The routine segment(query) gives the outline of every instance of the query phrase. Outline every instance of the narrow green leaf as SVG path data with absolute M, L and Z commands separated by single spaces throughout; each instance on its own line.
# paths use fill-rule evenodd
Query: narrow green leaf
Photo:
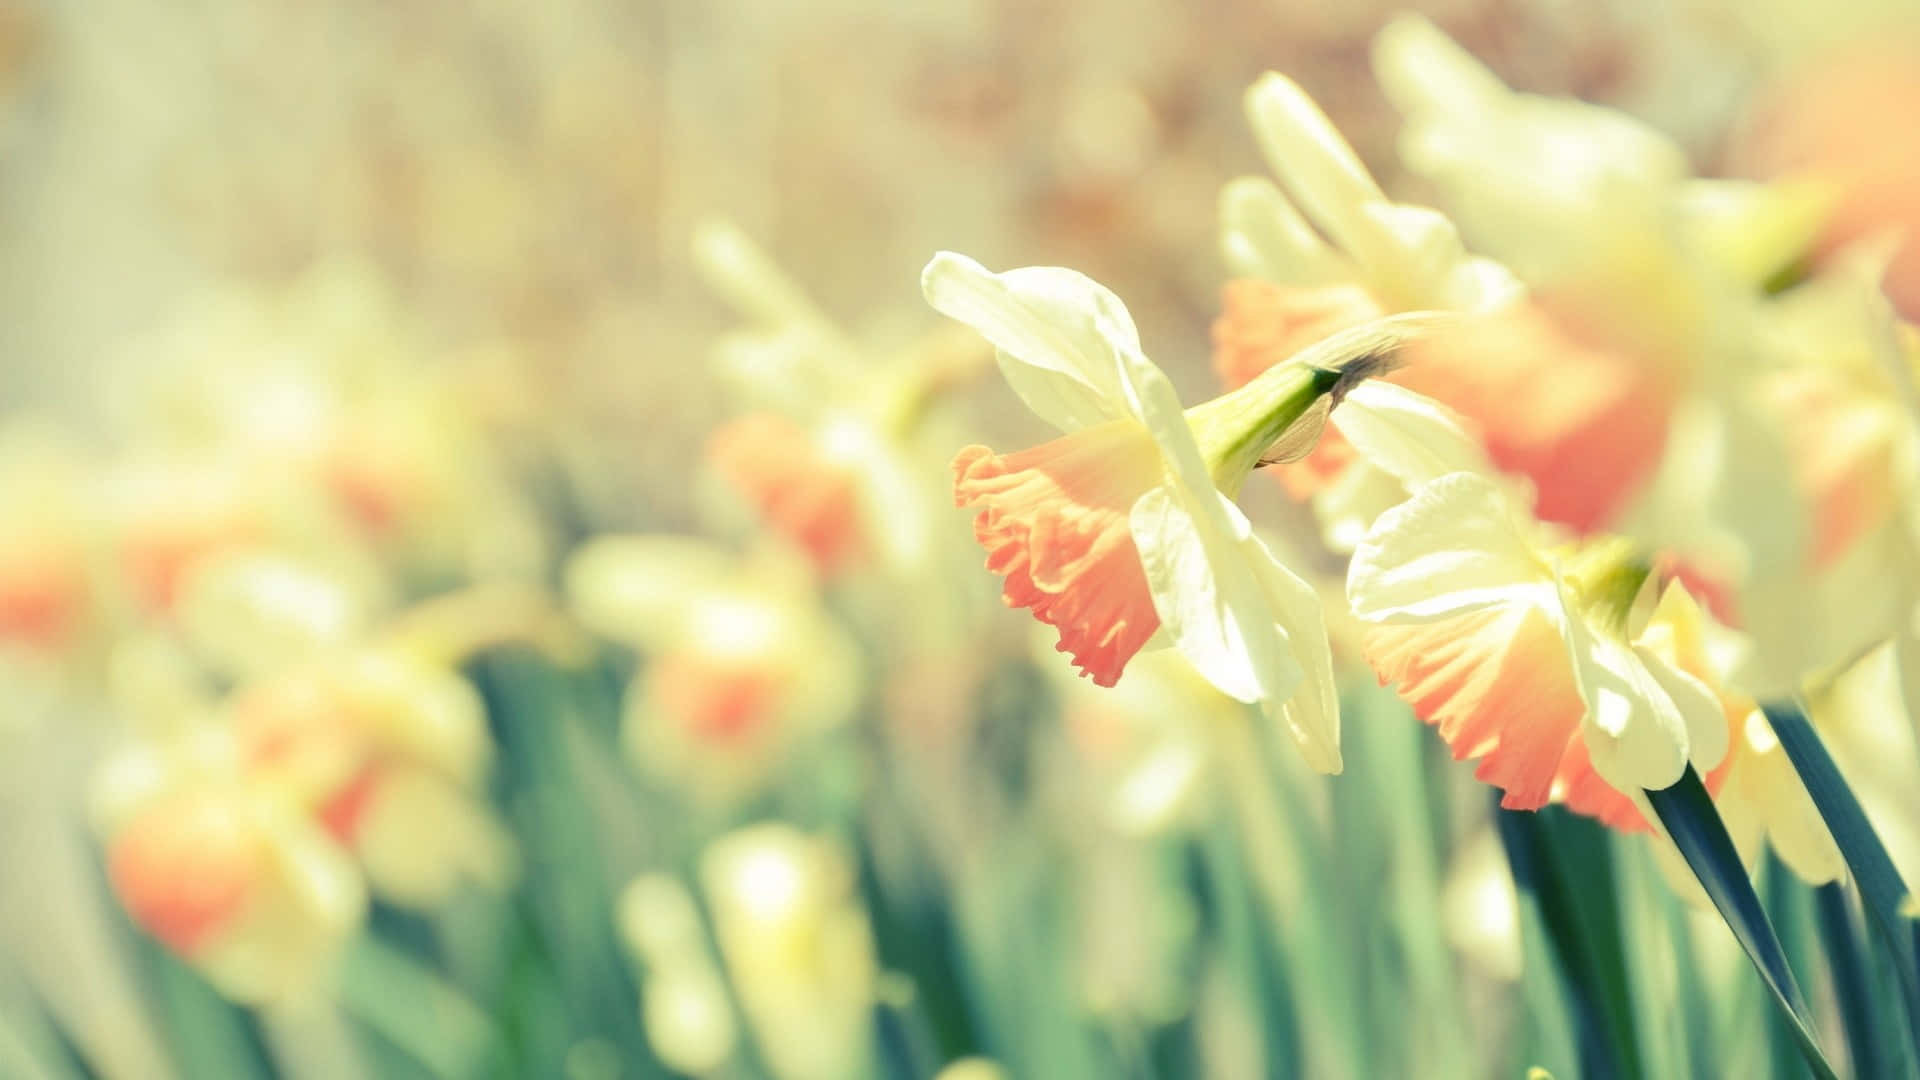
M 1886 945 L 1906 1007 L 1909 1037 L 1920 1052 L 1920 939 L 1912 919 L 1902 912 L 1912 896 L 1857 800 L 1802 709 L 1791 703 L 1766 705 L 1763 711 L 1826 823 L 1852 873 L 1868 916 Z
M 1815 890 L 1816 910 L 1828 968 L 1831 976 L 1851 1059 L 1852 1071 L 1859 1076 L 1879 1076 L 1887 1074 L 1888 1069 L 1882 1058 L 1879 1027 L 1861 933 L 1844 887 L 1836 881 Z
M 936 1039 L 912 984 L 904 978 L 890 976 L 883 978 L 878 1002 L 873 1009 L 877 1056 L 881 1075 L 892 1080 L 925 1080 L 935 1075 L 941 1063 Z
M 1650 803 L 1676 845 L 1760 975 L 1803 1055 L 1817 1076 L 1830 1079 L 1836 1076 L 1814 1036 L 1811 1016 L 1781 944 L 1765 914 L 1728 833 L 1697 773 L 1689 766 L 1679 781 L 1670 788 L 1646 792 Z
M 1812 985 L 1810 896 L 1808 890 L 1780 859 L 1769 852 L 1762 856 L 1757 886 L 1763 909 L 1781 945 L 1782 951 L 1797 982 Z M 1799 1080 L 1806 1075 L 1796 1036 L 1784 1025 L 1768 1025 L 1768 1041 L 1773 1065 L 1772 1076 Z
M 1613 857 L 1607 836 L 1598 825 L 1551 808 L 1541 812 L 1496 810 L 1500 832 L 1518 888 L 1533 896 L 1568 988 L 1574 1014 L 1582 1075 L 1593 1077 L 1638 1077 L 1646 1074 L 1629 980 L 1625 968 L 1626 947 L 1622 931 Z
M 475 1075 L 500 1051 L 499 1035 L 490 1018 L 456 988 L 402 952 L 363 935 L 348 945 L 341 971 L 341 1006 L 348 1014 L 403 1049 L 435 1076 L 456 1080 Z

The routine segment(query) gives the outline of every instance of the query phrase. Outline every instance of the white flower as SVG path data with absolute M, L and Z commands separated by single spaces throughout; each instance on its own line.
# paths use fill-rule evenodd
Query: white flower
M 1559 797 L 1607 817 L 1609 810 L 1582 784 L 1589 770 L 1635 803 L 1650 822 L 1641 792 L 1674 784 L 1690 760 L 1703 770 L 1716 765 L 1727 749 L 1727 723 L 1710 689 L 1640 640 L 1641 589 L 1649 574 L 1610 541 L 1573 548 L 1532 518 L 1525 500 L 1482 472 L 1458 467 L 1479 457 L 1479 448 L 1437 404 L 1397 387 L 1374 383 L 1348 399 L 1346 432 L 1363 454 L 1409 486 L 1412 497 L 1377 520 L 1349 566 L 1348 593 L 1357 616 L 1378 628 L 1367 639 L 1368 658 L 1384 681 L 1395 681 L 1423 719 L 1438 725 L 1458 756 L 1484 757 L 1479 776 L 1507 790 L 1510 807 L 1536 807 Z
M 1275 559 L 1220 487 L 1235 488 L 1258 457 L 1321 394 L 1309 379 L 1262 416 L 1185 415 L 1168 379 L 1143 354 L 1133 322 L 1117 297 L 1080 273 L 1060 268 L 1024 268 L 996 275 L 960 255 L 941 253 L 923 273 L 923 290 L 934 308 L 974 327 L 998 347 L 1000 367 L 1010 385 L 1036 413 L 1068 434 L 1039 448 L 1002 457 L 983 447 L 969 447 L 956 458 L 956 501 L 982 507 L 975 534 L 990 551 L 989 567 L 1006 575 L 1006 599 L 1060 629 L 1061 643 L 1101 685 L 1112 685 L 1129 658 L 1159 632 L 1217 688 L 1241 702 L 1257 703 L 1283 718 L 1311 765 L 1324 772 L 1339 772 L 1338 719 L 1330 653 L 1316 593 Z

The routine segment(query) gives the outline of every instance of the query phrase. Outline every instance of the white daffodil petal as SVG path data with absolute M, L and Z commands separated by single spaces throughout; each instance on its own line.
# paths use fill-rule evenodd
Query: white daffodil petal
M 730 560 L 723 551 L 702 541 L 676 536 L 611 535 L 598 537 L 579 548 L 568 561 L 564 573 L 564 589 L 570 609 L 581 622 L 597 632 L 629 642 L 653 642 L 674 636 L 699 597 L 720 585 L 730 574 Z
M 1357 617 L 1370 621 L 1418 621 L 1440 618 L 1505 602 L 1526 602 L 1552 606 L 1559 603 L 1550 569 L 1538 558 L 1502 493 L 1489 478 L 1465 472 L 1449 474 L 1419 487 L 1410 499 L 1380 516 L 1355 552 L 1349 571 L 1347 591 Z
M 1479 441 L 1465 431 L 1459 417 L 1442 404 L 1405 388 L 1371 379 L 1353 388 L 1335 411 L 1332 422 L 1366 460 L 1394 476 L 1410 490 L 1456 471 L 1491 476 L 1494 471 Z
M 1729 747 L 1729 736 L 1726 712 L 1710 688 L 1696 677 L 1682 670 L 1658 652 L 1645 646 L 1635 646 L 1634 650 L 1655 680 L 1667 694 L 1678 710 L 1684 725 L 1689 759 L 1699 773 L 1704 776 L 1724 759 Z
M 1397 112 L 1410 118 L 1428 114 L 1477 116 L 1486 104 L 1511 94 L 1507 87 L 1490 71 L 1422 16 L 1407 14 L 1393 19 L 1374 39 L 1372 54 L 1374 71 L 1381 88 Z
M 1403 484 L 1384 471 L 1364 461 L 1356 461 L 1311 501 L 1312 509 L 1323 540 L 1332 552 L 1350 556 L 1365 539 L 1367 532 L 1380 515 L 1405 501 L 1408 492 Z
M 1781 858 L 1802 880 L 1817 884 L 1840 880 L 1846 873 L 1845 861 L 1817 808 L 1762 713 L 1757 710 L 1749 715 L 1743 735 L 1745 756 L 1735 766 L 1734 778 L 1748 793 L 1755 817 L 1763 817 L 1769 838 Z
M 1215 492 L 1213 481 L 1176 393 L 1167 376 L 1136 350 L 1116 357 L 1123 400 L 1127 403 L 1129 414 L 1147 427 L 1176 482 L 1190 494 Z M 1225 520 L 1207 510 L 1213 500 L 1202 499 L 1194 511 L 1209 514 L 1211 524 L 1225 529 Z
M 939 252 L 922 273 L 923 295 L 936 310 L 974 328 L 997 347 L 1001 372 L 1018 395 L 1039 416 L 1066 432 L 1130 415 L 1121 396 L 1115 355 L 1138 350 L 1137 333 L 1120 299 L 1086 276 L 1065 268 L 1029 267 L 995 275 L 970 258 L 950 252 Z
M 1391 296 L 1399 296 L 1424 306 L 1437 305 L 1449 274 L 1465 257 L 1462 241 L 1453 223 L 1441 212 L 1425 207 L 1381 202 L 1368 204 L 1360 208 L 1361 213 L 1379 232 L 1393 239 L 1394 256 L 1390 261 L 1375 267 L 1375 288 Z
M 1325 632 L 1322 606 L 1316 590 L 1280 562 L 1257 536 L 1250 536 L 1241 544 L 1259 585 L 1285 633 L 1294 658 L 1305 675 L 1302 684 L 1278 707 L 1279 718 L 1284 721 L 1309 766 L 1328 775 L 1342 772 L 1338 693 L 1333 671 L 1331 648 Z
M 1619 791 L 1630 795 L 1665 788 L 1678 781 L 1687 764 L 1687 731 L 1684 716 L 1661 684 L 1626 644 L 1591 629 L 1578 617 L 1567 619 L 1568 638 L 1580 690 L 1589 708 L 1581 728 L 1595 772 Z
M 1435 299 L 1440 306 L 1453 310 L 1480 313 L 1498 311 L 1524 298 L 1526 290 L 1520 279 L 1504 265 L 1487 258 L 1471 256 L 1460 261 L 1450 270 Z
M 1250 123 L 1272 170 L 1303 212 L 1325 231 L 1335 244 L 1368 266 L 1381 265 L 1390 255 L 1391 239 L 1363 211 L 1368 203 L 1384 203 L 1387 198 L 1325 114 L 1296 83 L 1277 73 L 1269 72 L 1261 76 L 1247 92 L 1245 104 Z
M 1195 499 L 1164 485 L 1144 494 L 1132 509 L 1130 524 L 1156 608 L 1173 646 L 1217 689 L 1241 702 L 1285 699 L 1303 678 L 1249 569 L 1244 565 L 1235 536 L 1224 536 L 1192 511 Z M 1221 503 L 1221 497 L 1210 488 L 1197 496 Z
M 1266 178 L 1242 177 L 1229 182 L 1220 193 L 1219 210 L 1222 227 L 1222 253 L 1233 276 L 1258 278 L 1294 286 L 1309 287 L 1351 280 L 1358 275 L 1350 260 L 1327 244 L 1278 188 Z

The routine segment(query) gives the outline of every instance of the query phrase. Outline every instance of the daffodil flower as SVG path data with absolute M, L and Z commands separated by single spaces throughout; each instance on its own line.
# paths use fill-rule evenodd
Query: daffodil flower
M 1650 822 L 1642 790 L 1665 788 L 1678 780 L 1689 761 L 1703 771 L 1717 765 L 1727 748 L 1727 722 L 1710 688 L 1639 639 L 1634 621 L 1648 573 L 1613 542 L 1570 546 L 1532 517 L 1526 497 L 1476 467 L 1480 449 L 1435 403 L 1395 386 L 1371 384 L 1357 390 L 1342 407 L 1346 432 L 1361 453 L 1408 485 L 1412 498 L 1379 517 L 1351 562 L 1347 590 L 1356 615 L 1373 626 L 1364 643 L 1368 658 L 1383 682 L 1394 682 L 1422 719 L 1437 725 L 1457 756 L 1481 758 L 1478 777 L 1503 789 L 1508 808 L 1535 808 L 1557 800 L 1600 813 L 1611 801 L 1596 780 L 1627 796 Z M 1631 825 L 1630 815 L 1602 813 L 1615 824 Z
M 249 773 L 244 751 L 230 730 L 215 724 L 197 724 L 168 739 L 132 743 L 108 758 L 95 782 L 93 810 L 104 839 L 108 881 L 133 921 L 199 970 L 229 999 L 250 1004 L 296 999 L 326 985 L 329 971 L 343 944 L 361 925 L 367 907 L 366 885 L 347 854 L 326 831 L 272 785 Z
M 1223 289 L 1223 311 L 1213 326 L 1214 367 L 1226 385 L 1238 387 L 1317 340 L 1396 311 L 1441 310 L 1481 313 L 1507 309 L 1523 299 L 1524 289 L 1512 273 L 1491 260 L 1466 254 L 1455 226 L 1438 210 L 1391 202 L 1323 112 L 1297 84 L 1275 72 L 1256 80 L 1245 96 L 1246 115 L 1277 181 L 1254 177 L 1237 178 L 1223 189 L 1220 200 L 1222 254 L 1235 278 Z M 1294 496 L 1311 499 L 1328 545 L 1349 552 L 1376 515 L 1404 497 L 1405 491 L 1388 476 L 1352 455 L 1335 422 L 1326 438 L 1308 458 L 1274 471 Z
M 689 791 L 722 807 L 761 790 L 780 761 L 810 740 L 846 725 L 859 705 L 862 665 L 856 645 L 820 605 L 814 583 L 794 565 L 770 561 L 742 563 L 723 550 L 686 537 L 606 535 L 585 544 L 570 559 L 564 575 L 573 613 L 586 625 L 643 653 L 646 663 L 627 691 L 622 738 L 636 766 L 686 785 Z
M 1340 361 L 1388 353 L 1414 321 L 1375 324 L 1330 340 L 1304 362 L 1276 370 L 1242 390 L 1184 413 L 1167 377 L 1143 354 L 1133 322 L 1117 297 L 1082 274 L 1061 268 L 1023 268 L 995 275 L 966 257 L 944 252 L 928 263 L 922 288 L 933 307 L 973 327 L 998 347 L 1001 371 L 1029 408 L 1068 434 L 1031 450 L 1002 455 L 982 446 L 965 447 L 954 460 L 956 503 L 979 508 L 974 534 L 988 552 L 988 567 L 1005 578 L 1004 599 L 1059 630 L 1059 648 L 1099 685 L 1112 686 L 1132 657 L 1161 634 L 1215 686 L 1238 701 L 1261 704 L 1282 718 L 1315 769 L 1339 772 L 1338 721 L 1330 655 L 1317 596 L 1308 584 L 1277 561 L 1230 499 L 1255 465 L 1326 395 L 1337 396 L 1366 371 Z

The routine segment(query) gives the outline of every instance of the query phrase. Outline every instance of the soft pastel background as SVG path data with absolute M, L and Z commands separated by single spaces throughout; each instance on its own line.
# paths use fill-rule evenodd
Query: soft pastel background
M 1023 613 L 1002 611 L 948 487 L 947 458 L 967 441 L 1034 441 L 1041 429 L 920 298 L 919 270 L 936 249 L 963 250 L 990 266 L 1071 265 L 1114 289 L 1189 402 L 1217 391 L 1206 365 L 1222 281 L 1215 202 L 1227 179 L 1263 170 L 1239 101 L 1261 71 L 1285 71 L 1318 100 L 1391 193 L 1429 199 L 1394 163 L 1398 125 L 1367 69 L 1370 38 L 1399 7 L 1330 0 L 1260 4 L 707 0 L 0 2 L 0 564 L 8 647 L 0 698 L 0 1077 L 475 1077 L 975 1078 L 1379 1076 L 1800 1075 L 1747 963 L 1722 925 L 1676 898 L 1644 847 L 1557 812 L 1506 816 L 1391 695 L 1351 681 L 1345 777 L 1322 779 L 1189 672 L 1154 665 L 1110 696 L 1077 682 Z M 1450 0 L 1417 8 L 1518 89 L 1615 105 L 1672 136 L 1704 175 L 1725 174 L 1752 104 L 1780 76 L 1883 15 L 1871 4 L 1761 4 Z M 770 405 L 817 431 L 912 402 L 927 418 L 886 452 L 892 493 L 871 523 L 895 541 L 824 581 L 758 530 L 709 460 L 710 433 L 731 417 Z M 1838 980 L 1814 953 L 1816 896 L 1767 862 L 1759 875 L 1836 1047 Z M 195 949 L 223 932 L 222 873 L 245 880 L 261 953 L 223 968 Z M 326 687 L 286 737 L 244 695 L 292 673 Z M 171 791 L 237 800 L 128 832 Z M 1284 537 L 1306 544 L 1304 518 L 1266 485 L 1252 495 Z M 366 781 L 395 800 L 359 819 L 332 784 Z M 660 551 L 586 546 L 599 534 L 672 534 Z M 1549 921 L 1602 943 L 1568 966 Z M 1890 814 L 1895 845 L 1917 833 L 1910 797 Z M 732 655 L 769 638 L 764 671 Z

